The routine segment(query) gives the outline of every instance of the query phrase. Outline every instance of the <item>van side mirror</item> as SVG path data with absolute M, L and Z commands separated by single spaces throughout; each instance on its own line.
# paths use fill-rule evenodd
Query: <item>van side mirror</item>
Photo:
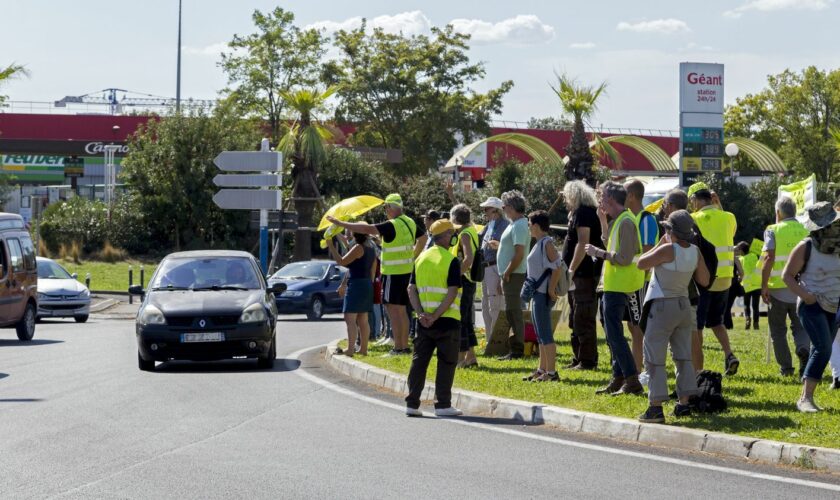
M 131 286 L 130 286 L 128 291 L 130 295 L 144 295 L 143 285 L 133 285 Z
M 71 276 L 74 279 L 78 279 L 78 274 L 76 273 L 72 273 Z
M 288 286 L 284 283 L 277 282 L 272 285 L 269 289 L 270 294 L 271 293 L 282 293 L 286 291 L 287 287 Z

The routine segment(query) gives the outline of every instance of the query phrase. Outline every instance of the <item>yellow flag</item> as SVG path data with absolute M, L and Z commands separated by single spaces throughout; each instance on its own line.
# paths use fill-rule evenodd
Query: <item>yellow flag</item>
M 660 209 L 664 202 L 664 197 L 663 197 L 645 207 L 645 210 L 649 212 L 654 214 Z
M 785 185 L 779 187 L 779 196 L 785 195 L 793 199 L 797 207 L 797 216 L 802 215 L 807 207 L 816 203 L 816 179 L 814 173 L 806 179 L 791 184 Z

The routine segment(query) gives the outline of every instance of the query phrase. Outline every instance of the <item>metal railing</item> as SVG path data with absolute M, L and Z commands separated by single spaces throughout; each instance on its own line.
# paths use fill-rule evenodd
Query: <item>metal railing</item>
M 602 126 L 594 127 L 586 125 L 586 131 L 591 133 L 625 135 L 635 135 L 661 137 L 678 137 L 680 133 L 676 130 L 629 127 L 606 127 Z M 516 121 L 498 119 L 490 121 L 491 126 L 502 128 L 521 129 L 528 129 L 528 122 Z M 569 130 L 560 128 L 559 130 Z

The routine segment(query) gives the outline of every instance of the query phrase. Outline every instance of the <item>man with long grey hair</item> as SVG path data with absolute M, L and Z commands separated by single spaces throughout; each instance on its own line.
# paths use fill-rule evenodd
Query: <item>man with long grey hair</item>
M 596 290 L 602 267 L 602 261 L 587 258 L 585 248 L 590 242 L 603 250 L 601 227 L 597 212 L 597 203 L 595 191 L 583 181 L 570 181 L 565 184 L 563 191 L 564 201 L 569 213 L 568 231 L 564 242 L 562 256 L 572 276 L 574 288 L 567 294 L 570 306 L 569 323 L 571 333 L 572 361 L 566 368 L 580 370 L 590 370 L 596 368 L 598 360 L 596 326 L 596 318 L 598 305 Z

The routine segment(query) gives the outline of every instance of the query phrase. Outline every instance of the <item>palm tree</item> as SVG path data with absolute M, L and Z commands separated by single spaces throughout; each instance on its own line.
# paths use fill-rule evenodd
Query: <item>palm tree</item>
M 594 175 L 592 171 L 594 160 L 585 131 L 584 120 L 592 115 L 597 108 L 597 102 L 606 89 L 606 81 L 596 86 L 589 86 L 581 85 L 573 78 L 564 74 L 556 75 L 558 80 L 557 86 L 549 85 L 558 97 L 564 113 L 571 116 L 574 121 L 572 137 L 566 152 L 570 160 L 566 167 L 566 176 L 568 180 L 583 179 L 594 182 Z
M 4 68 L 0 68 L 0 87 L 7 81 L 17 77 L 24 76 L 28 76 L 29 72 L 23 66 L 12 63 L 8 66 Z M 0 104 L 5 100 L 5 96 L 0 95 Z
M 325 103 L 336 91 L 338 87 L 332 86 L 322 92 L 314 89 L 304 89 L 282 92 L 281 97 L 288 109 L 295 114 L 295 119 L 286 129 L 279 143 L 279 148 L 292 163 L 292 200 L 298 215 L 299 228 L 295 234 L 294 260 L 308 260 L 311 256 L 311 236 L 309 228 L 313 226 L 312 216 L 315 206 L 321 199 L 317 181 L 318 168 L 326 162 L 326 142 L 333 137 L 333 132 L 322 123 L 313 118 L 313 114 L 324 107 Z

